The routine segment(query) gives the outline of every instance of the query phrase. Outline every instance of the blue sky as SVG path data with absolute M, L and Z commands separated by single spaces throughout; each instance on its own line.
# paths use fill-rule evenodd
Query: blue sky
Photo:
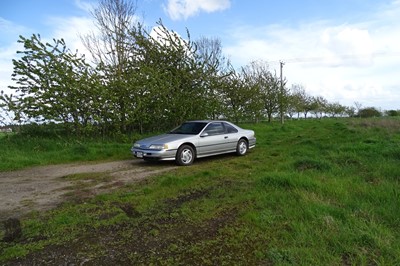
M 259 0 L 137 0 L 137 15 L 150 29 L 161 18 L 165 26 L 185 37 L 187 27 L 194 41 L 202 36 L 221 39 L 224 53 L 238 69 L 254 60 L 262 60 L 268 63 L 271 71 L 279 71 L 279 61 L 285 61 L 283 72 L 289 84 L 301 84 L 308 93 L 314 96 L 322 96 L 331 102 L 337 102 L 349 106 L 354 106 L 354 102 L 360 102 L 363 107 L 372 106 L 386 110 L 400 108 L 400 0 L 283 0 L 279 1 Z M 77 49 L 82 53 L 87 53 L 79 38 L 79 34 L 84 34 L 94 29 L 89 10 L 98 2 L 87 0 L 0 0 L 0 90 L 10 91 L 5 88 L 11 84 L 12 59 L 17 57 L 15 52 L 22 47 L 17 44 L 18 35 L 29 37 L 34 33 L 39 33 L 43 39 L 64 38 L 71 51 Z

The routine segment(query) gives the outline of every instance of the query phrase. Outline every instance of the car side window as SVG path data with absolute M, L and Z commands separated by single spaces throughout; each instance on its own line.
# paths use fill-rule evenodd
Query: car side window
M 211 136 L 212 135 L 214 135 L 223 134 L 225 131 L 223 126 L 222 123 L 216 122 L 217 123 L 212 123 L 208 125 L 204 131 L 204 133 L 206 133 Z
M 224 123 L 225 128 L 227 133 L 237 133 L 238 131 L 236 128 L 227 123 Z

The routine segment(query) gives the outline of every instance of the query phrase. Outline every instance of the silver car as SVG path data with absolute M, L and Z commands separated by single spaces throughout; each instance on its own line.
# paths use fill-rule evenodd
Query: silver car
M 182 124 L 168 133 L 140 140 L 135 142 L 131 150 L 133 155 L 138 158 L 142 158 L 145 160 L 175 160 L 178 165 L 191 165 L 196 158 L 198 158 L 227 153 L 231 153 L 235 152 L 239 155 L 245 155 L 249 149 L 255 147 L 256 139 L 254 131 L 243 129 L 227 121 L 208 121 L 200 120 L 198 121 L 189 121 Z

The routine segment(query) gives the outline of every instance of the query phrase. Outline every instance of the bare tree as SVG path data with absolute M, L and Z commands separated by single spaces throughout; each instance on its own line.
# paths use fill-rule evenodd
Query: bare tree
M 221 66 L 225 65 L 227 60 L 223 55 L 222 52 L 222 47 L 221 40 L 217 38 L 212 38 L 202 37 L 194 43 L 196 43 L 196 52 L 199 56 L 198 60 L 205 64 L 207 67 L 212 69 L 219 70 Z
M 132 64 L 132 48 L 135 44 L 135 34 L 141 31 L 142 27 L 136 16 L 137 6 L 136 1 L 124 0 L 99 0 L 99 5 L 91 11 L 98 31 L 81 37 L 81 39 L 86 47 L 91 53 L 94 60 L 100 70 L 104 75 L 107 91 L 103 97 L 109 98 L 108 105 L 104 106 L 104 111 L 109 117 L 105 120 L 110 120 L 119 125 L 120 131 L 125 131 L 127 122 L 130 116 L 129 112 L 132 101 L 129 96 L 130 92 L 135 90 L 131 87 L 135 85 L 128 82 L 128 72 L 126 71 Z
M 208 100 L 207 100 L 211 108 L 211 116 L 214 120 L 223 113 L 221 102 L 224 100 L 221 98 L 224 85 L 223 83 L 226 77 L 232 74 L 232 72 L 229 67 L 230 63 L 228 59 L 223 54 L 221 40 L 217 38 L 202 37 L 195 42 L 196 58 L 197 61 L 204 71 L 205 75 L 203 88 L 207 91 Z
M 93 31 L 89 34 L 85 36 L 81 36 L 81 39 L 85 46 L 91 53 L 95 63 L 115 66 L 121 69 L 127 61 L 129 56 L 128 51 L 131 44 L 134 40 L 131 33 L 136 31 L 141 25 L 137 20 L 136 12 L 137 8 L 136 2 L 134 2 L 127 0 L 99 0 L 99 4 L 98 7 L 93 9 L 91 13 L 95 21 L 97 31 Z
M 345 112 L 348 117 L 354 117 L 356 108 L 352 106 L 348 106 L 348 108 L 347 106 Z
M 354 104 L 357 110 L 357 115 L 358 113 L 359 117 L 361 117 L 360 113 L 361 107 L 362 109 L 362 104 L 361 103 L 356 101 L 355 103 L 354 101 Z

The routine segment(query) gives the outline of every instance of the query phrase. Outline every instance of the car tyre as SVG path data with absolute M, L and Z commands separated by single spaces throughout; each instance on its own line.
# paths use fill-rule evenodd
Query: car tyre
M 242 156 L 246 154 L 248 150 L 248 144 L 246 140 L 244 139 L 240 139 L 237 144 L 236 153 L 237 155 Z
M 183 145 L 178 149 L 176 157 L 176 163 L 181 166 L 187 166 L 192 164 L 194 160 L 195 156 L 195 154 L 194 150 L 191 146 L 187 145 Z

